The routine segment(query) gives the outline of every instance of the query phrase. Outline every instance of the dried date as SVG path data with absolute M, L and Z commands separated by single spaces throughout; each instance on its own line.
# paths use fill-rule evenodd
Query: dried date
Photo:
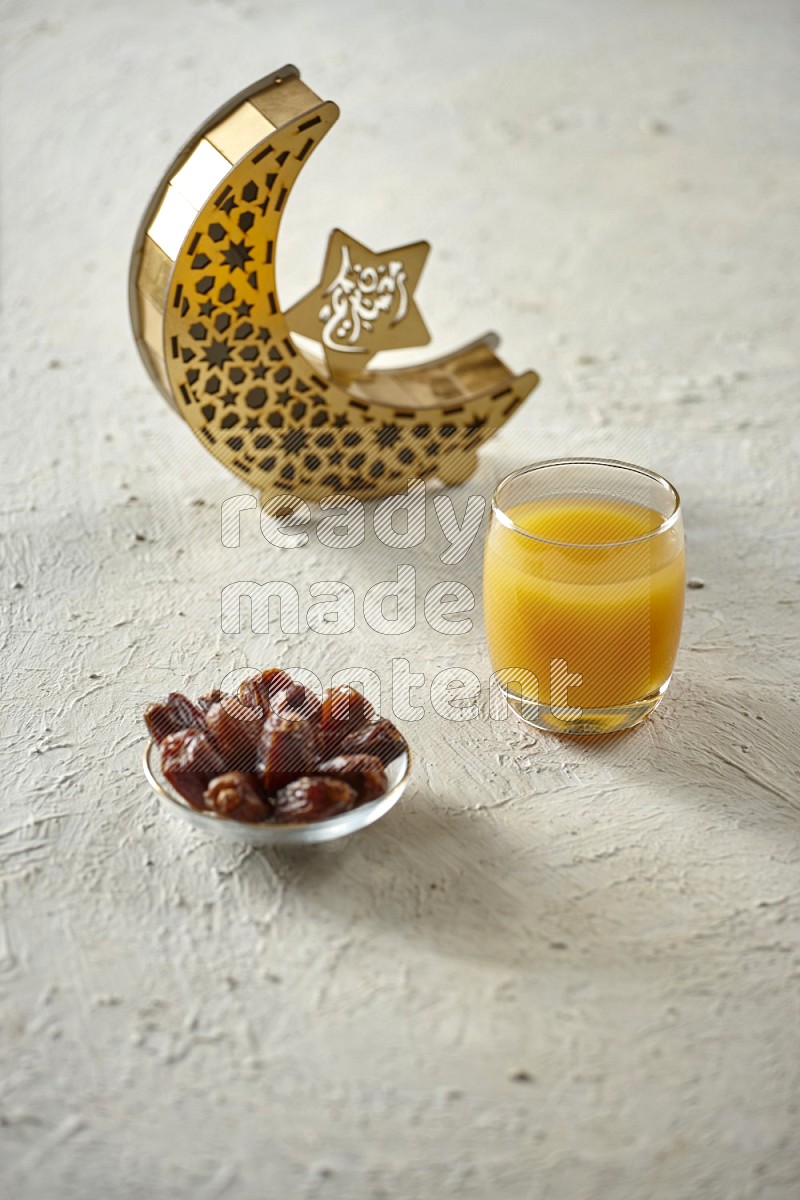
M 269 818 L 272 813 L 272 807 L 264 796 L 254 775 L 239 771 L 226 773 L 211 780 L 204 794 L 203 799 L 205 807 L 219 815 L 250 823 L 263 821 Z
M 346 755 L 365 755 L 377 757 L 385 767 L 408 749 L 405 740 L 393 724 L 385 718 L 381 718 L 376 721 L 346 734 L 340 744 L 340 753 Z
M 229 771 L 249 771 L 255 768 L 258 744 L 263 730 L 263 723 L 259 714 L 233 697 L 229 697 L 212 705 L 206 715 L 206 725 Z
M 273 799 L 275 819 L 280 822 L 303 823 L 326 819 L 352 808 L 358 799 L 355 790 L 342 780 L 320 776 L 307 776 L 296 779 L 280 789 Z
M 249 678 L 242 683 L 239 688 L 239 698 L 242 703 L 254 709 L 260 709 L 265 718 L 271 711 L 271 698 L 282 690 L 292 686 L 293 682 L 290 676 L 282 670 L 277 668 L 272 668 Z
M 257 753 L 258 772 L 262 785 L 267 792 L 275 791 L 301 776 L 312 774 L 320 757 L 319 732 L 311 723 L 295 713 L 290 713 L 284 716 L 272 716 L 264 726 Z
M 148 730 L 155 741 L 160 744 L 171 734 L 192 728 L 202 729 L 204 724 L 203 714 L 199 708 L 182 693 L 171 692 L 164 703 L 153 703 L 146 709 L 144 717 Z
M 205 732 L 195 729 L 186 729 L 167 735 L 161 747 L 161 766 L 164 775 L 169 782 L 189 803 L 198 808 L 204 808 L 203 795 L 211 780 L 225 772 L 225 763 Z
M 334 754 L 346 735 L 362 727 L 374 719 L 374 708 L 358 690 L 352 687 L 339 687 L 326 690 L 322 703 L 320 718 L 327 754 Z
M 292 683 L 288 686 L 272 694 L 271 705 L 273 713 L 283 715 L 295 714 L 306 720 L 318 725 L 321 711 L 321 705 L 319 700 L 310 689 L 296 683 Z
M 358 804 L 366 803 L 381 795 L 387 789 L 387 778 L 383 765 L 378 757 L 364 754 L 341 755 L 320 764 L 317 769 L 320 775 L 343 780 L 356 791 Z

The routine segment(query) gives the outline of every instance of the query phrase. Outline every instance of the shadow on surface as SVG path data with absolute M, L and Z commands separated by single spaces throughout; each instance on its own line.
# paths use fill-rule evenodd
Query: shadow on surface
M 462 957 L 511 963 L 529 958 L 543 938 L 535 926 L 535 907 L 529 897 L 544 885 L 534 863 L 527 863 L 521 879 L 509 880 L 501 865 L 516 855 L 511 835 L 484 813 L 449 814 L 435 809 L 436 801 L 419 795 L 401 804 L 376 825 L 351 838 L 317 848 L 313 855 L 283 850 L 275 855 L 276 864 L 289 868 L 293 885 L 306 899 L 322 904 L 345 927 L 362 926 L 365 919 L 385 928 L 407 934 L 441 952 Z

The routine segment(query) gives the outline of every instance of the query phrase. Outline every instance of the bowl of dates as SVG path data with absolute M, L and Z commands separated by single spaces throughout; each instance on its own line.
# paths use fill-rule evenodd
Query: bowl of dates
M 391 721 L 377 716 L 368 701 L 353 687 L 330 688 L 321 699 L 276 667 L 244 680 L 236 694 L 213 691 L 193 701 L 177 691 L 146 709 L 144 719 L 151 736 L 144 753 L 144 774 L 166 808 L 196 827 L 251 845 L 302 844 L 336 839 L 371 824 L 393 807 L 402 794 L 410 772 L 411 758 L 407 743 Z

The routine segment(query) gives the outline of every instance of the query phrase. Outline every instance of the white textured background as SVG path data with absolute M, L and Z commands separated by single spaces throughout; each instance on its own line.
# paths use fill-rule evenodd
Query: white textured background
M 307 3 L 6 0 L 2 20 L 2 304 L 3 802 L 0 829 L 0 1193 L 14 1200 L 239 1200 L 795 1200 L 800 1190 L 798 1123 L 800 839 L 798 736 L 798 383 L 800 379 L 800 14 L 795 2 L 685 2 Z M 154 392 L 134 351 L 126 314 L 127 256 L 140 213 L 163 168 L 190 131 L 230 94 L 289 60 L 343 115 L 297 185 L 282 234 L 281 285 L 288 302 L 314 282 L 328 228 L 338 223 L 378 249 L 424 236 L 435 246 L 418 295 L 442 351 L 494 326 L 512 366 L 539 368 L 544 384 L 483 455 L 477 490 L 520 462 L 575 451 L 634 458 L 666 472 L 684 493 L 692 577 L 682 651 L 669 700 L 636 734 L 596 747 L 573 745 L 482 721 L 456 727 L 434 717 L 407 728 L 418 765 L 409 797 L 375 829 L 319 852 L 263 855 L 225 848 L 163 818 L 140 777 L 141 705 L 179 682 L 198 692 L 240 664 L 379 665 L 402 653 L 427 676 L 452 663 L 489 673 L 480 627 L 454 640 L 419 626 L 400 646 L 363 626 L 342 640 L 222 634 L 219 590 L 236 579 L 349 579 L 359 595 L 409 554 L 273 550 L 246 519 L 240 550 L 219 545 L 219 503 L 239 490 Z M 421 588 L 448 575 L 436 526 L 413 558 Z M 478 546 L 454 573 L 474 587 L 481 571 Z

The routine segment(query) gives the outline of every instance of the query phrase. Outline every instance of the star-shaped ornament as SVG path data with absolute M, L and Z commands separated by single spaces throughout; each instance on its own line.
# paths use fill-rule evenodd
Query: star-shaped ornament
M 229 268 L 232 273 L 237 269 L 244 269 L 245 265 L 252 260 L 252 246 L 247 246 L 243 238 L 239 243 L 235 243 L 230 239 L 228 247 L 222 254 L 222 260 Z
M 297 333 L 321 342 L 332 377 L 346 379 L 362 373 L 370 359 L 378 352 L 427 344 L 431 338 L 412 297 L 431 246 L 426 242 L 418 242 L 376 254 L 341 230 L 334 230 L 330 236 L 320 284 L 285 313 L 290 327 Z

